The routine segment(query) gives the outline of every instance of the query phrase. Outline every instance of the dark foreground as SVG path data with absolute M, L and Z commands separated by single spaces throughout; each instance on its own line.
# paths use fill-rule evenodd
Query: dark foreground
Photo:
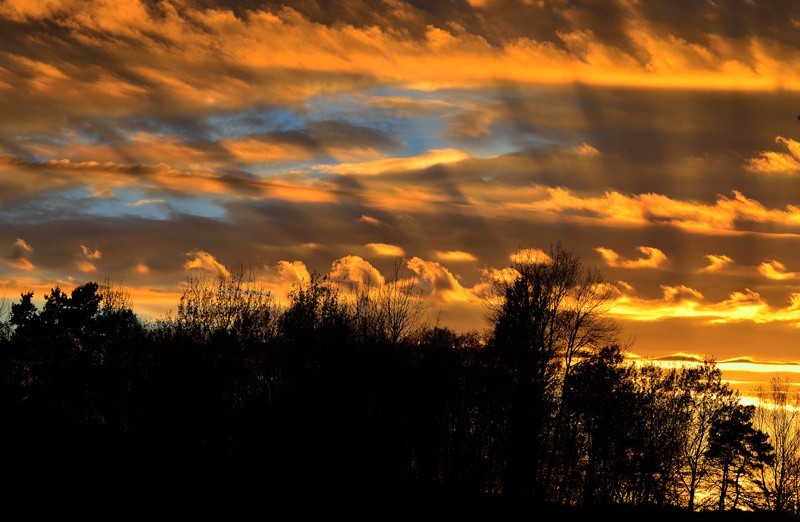
M 774 485 L 759 486 L 758 479 L 794 462 L 777 458 L 769 435 L 754 424 L 755 407 L 742 405 L 711 359 L 698 366 L 671 370 L 631 363 L 606 335 L 616 331 L 601 317 L 584 324 L 585 314 L 557 303 L 567 290 L 583 297 L 598 287 L 569 251 L 553 249 L 550 263 L 517 266 L 521 277 L 500 289 L 504 304 L 494 312 L 490 333 L 459 333 L 439 327 L 411 327 L 396 307 L 416 302 L 401 288 L 352 303 L 327 279 L 316 278 L 292 291 L 288 307 L 276 307 L 268 294 L 253 294 L 241 278 L 189 283 L 175 320 L 143 325 L 114 290 L 90 282 L 66 293 L 54 288 L 40 311 L 27 292 L 12 306 L 8 323 L 0 322 L 0 495 L 4 507 L 27 514 L 159 517 L 276 518 L 280 520 L 532 520 L 567 519 L 670 520 L 701 519 L 782 520 L 771 515 L 688 515 L 674 506 L 684 505 L 685 449 L 692 440 L 708 440 L 702 473 L 719 479 L 737 470 L 735 487 L 754 493 L 738 504 L 760 509 L 777 505 L 796 513 L 792 499 L 800 498 L 800 474 L 790 476 L 779 503 Z M 524 494 L 533 491 L 552 503 L 606 506 L 634 498 L 637 506 L 577 511 L 531 503 Z M 595 341 L 578 347 L 575 332 L 583 332 Z M 565 353 L 575 356 L 566 372 Z M 716 493 L 731 498 L 732 487 Z M 484 496 L 483 492 L 503 492 L 505 496 Z
M 27 467 L 16 459 L 13 467 L 4 468 L 4 479 L 10 479 L 2 497 L 5 509 L 22 508 L 28 515 L 104 517 L 196 517 L 226 519 L 388 521 L 434 520 L 529 521 L 545 520 L 680 521 L 777 521 L 790 521 L 798 518 L 782 513 L 732 511 L 690 513 L 677 507 L 656 508 L 615 506 L 587 508 L 569 508 L 561 506 L 543 506 L 526 499 L 459 494 L 440 487 L 411 482 L 376 483 L 352 492 L 342 483 L 322 481 L 290 471 L 282 481 L 265 469 L 259 469 L 245 463 L 149 462 L 105 463 L 92 462 L 88 466 L 66 457 L 53 469 L 41 461 L 32 460 Z

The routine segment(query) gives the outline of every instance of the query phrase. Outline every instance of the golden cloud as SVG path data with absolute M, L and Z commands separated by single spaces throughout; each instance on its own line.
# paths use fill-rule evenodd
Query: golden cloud
M 757 172 L 769 174 L 795 174 L 800 173 L 800 142 L 780 136 L 776 136 L 776 142 L 782 144 L 788 149 L 788 153 L 769 151 L 762 152 L 754 158 L 747 160 L 747 165 L 749 169 Z
M 96 271 L 97 268 L 96 265 L 88 261 L 81 259 L 75 261 L 77 269 L 81 272 L 86 273 L 90 273 Z
M 267 198 L 304 203 L 334 203 L 358 198 L 364 207 L 388 211 L 439 212 L 444 204 L 459 212 L 491 218 L 529 213 L 543 218 L 618 227 L 639 227 L 653 224 L 674 226 L 690 232 L 720 235 L 748 233 L 792 233 L 800 226 L 800 207 L 791 204 L 781 208 L 769 208 L 737 191 L 731 197 L 719 195 L 714 203 L 675 199 L 656 193 L 630 195 L 609 190 L 601 195 L 581 193 L 566 188 L 537 185 L 526 187 L 505 187 L 494 184 L 464 182 L 459 187 L 459 201 L 437 187 L 411 183 L 402 184 L 385 182 L 378 177 L 366 178 L 359 189 L 347 188 L 326 179 L 316 179 L 306 173 L 293 173 L 267 179 L 245 174 L 219 174 L 209 171 L 178 170 L 164 163 L 147 165 L 89 161 L 76 163 L 68 159 L 34 162 L 6 155 L 0 157 L 0 169 L 7 191 L 32 195 L 40 192 L 88 185 L 94 194 L 111 194 L 120 187 L 134 187 L 151 193 L 199 196 L 217 196 L 239 199 Z M 774 225 L 778 230 L 766 232 L 759 225 Z M 374 217 L 364 214 L 366 223 L 377 224 Z M 146 198 L 154 202 L 161 198 Z
M 0 81 L 8 108 L 39 107 L 41 116 L 24 120 L 21 125 L 51 127 L 54 119 L 64 122 L 72 114 L 116 116 L 159 112 L 192 114 L 270 104 L 300 104 L 311 96 L 380 85 L 422 89 L 477 88 L 504 85 L 591 85 L 697 89 L 768 90 L 800 88 L 800 52 L 794 46 L 766 36 L 752 35 L 729 37 L 709 26 L 709 38 L 693 41 L 660 31 L 638 9 L 624 9 L 625 23 L 618 28 L 624 48 L 600 37 L 567 10 L 563 17 L 576 19 L 574 27 L 565 26 L 552 41 L 537 40 L 534 35 L 495 39 L 448 20 L 431 21 L 422 34 L 399 27 L 385 29 L 376 24 L 318 23 L 287 7 L 270 12 L 252 9 L 242 16 L 229 10 L 163 2 L 153 9 L 141 0 L 33 1 L 9 0 L 0 4 L 0 17 L 30 26 L 30 40 L 42 45 L 30 46 L 30 56 L 5 55 L 0 66 Z M 42 26 L 70 35 L 78 59 L 66 60 L 60 52 L 33 52 L 58 37 L 34 31 Z M 413 8 L 396 5 L 393 10 L 414 19 Z M 244 146 L 244 155 L 274 154 Z M 376 103 L 402 105 L 403 100 L 383 100 Z M 5 125 L 19 124 L 17 118 L 8 118 Z M 29 46 L 14 46 L 18 53 Z
M 368 105 L 391 110 L 398 116 L 404 118 L 412 116 L 426 116 L 450 109 L 454 108 L 454 105 L 443 100 L 413 98 L 405 96 L 374 96 L 365 101 Z
M 784 264 L 776 260 L 769 260 L 761 263 L 758 267 L 759 273 L 768 279 L 775 280 L 789 280 L 798 278 L 798 272 L 788 272 Z
M 647 268 L 663 268 L 668 260 L 667 256 L 660 250 L 654 247 L 640 246 L 636 249 L 643 254 L 643 257 L 633 260 L 623 258 L 613 250 L 603 247 L 599 247 L 595 249 L 601 255 L 608 265 L 612 267 L 636 269 Z
M 26 271 L 31 271 L 35 269 L 35 267 L 29 259 L 33 252 L 33 248 L 28 242 L 18 237 L 12 244 L 9 252 L 4 259 L 7 265 L 17 270 Z
M 102 254 L 100 250 L 96 249 L 92 250 L 91 248 L 84 245 L 80 245 L 81 252 L 86 259 L 98 260 L 102 258 Z
M 424 169 L 438 164 L 453 163 L 466 159 L 470 156 L 465 152 L 455 149 L 434 149 L 423 154 L 415 156 L 395 158 L 389 158 L 358 163 L 342 163 L 334 165 L 317 165 L 313 167 L 314 170 L 331 174 L 375 175 L 390 172 L 400 172 Z
M 661 287 L 665 301 L 697 300 L 703 299 L 703 296 L 701 292 L 693 288 L 683 285 L 672 286 L 666 285 L 662 285 Z
M 578 155 L 584 157 L 594 157 L 600 155 L 600 151 L 593 146 L 586 143 L 582 143 L 582 144 L 573 148 L 574 152 Z
M 370 287 L 383 285 L 385 280 L 382 274 L 372 265 L 367 261 L 360 257 L 355 255 L 350 255 L 341 258 L 334 261 L 331 268 L 330 275 L 331 280 L 342 284 L 347 288 L 354 288 L 362 286 Z
M 5 167 L 8 173 L 0 178 L 3 182 L 18 190 L 34 194 L 45 191 L 88 185 L 94 193 L 112 194 L 116 188 L 131 187 L 152 192 L 197 196 L 219 196 L 250 199 L 260 197 L 307 203 L 335 202 L 341 194 L 340 190 L 323 181 L 311 180 L 298 176 L 289 181 L 263 179 L 245 175 L 219 174 L 206 170 L 180 170 L 163 163 L 146 165 L 96 161 L 74 162 L 68 159 L 54 160 L 43 162 L 31 162 L 7 155 L 0 155 L 0 168 Z M 148 198 L 147 204 L 158 202 L 158 198 Z M 24 170 L 25 176 L 17 175 Z
M 304 262 L 298 260 L 292 261 L 280 260 L 273 266 L 264 266 L 264 271 L 257 277 L 257 283 L 262 286 L 274 296 L 280 302 L 285 303 L 288 295 L 292 290 L 298 286 L 309 282 L 312 276 Z
M 98 249 L 92 249 L 84 245 L 79 245 L 81 252 L 76 256 L 75 263 L 78 270 L 84 273 L 90 273 L 96 271 L 97 268 L 94 262 L 102 258 L 102 252 Z
M 460 262 L 469 262 L 476 261 L 477 257 L 469 252 L 459 251 L 436 251 L 435 254 L 437 258 L 443 261 Z
M 725 267 L 733 263 L 733 259 L 726 255 L 721 255 L 709 254 L 704 256 L 709 262 L 709 265 L 705 267 L 700 270 L 702 272 L 717 272 L 721 270 Z
M 276 268 L 278 276 L 284 281 L 288 281 L 292 283 L 299 283 L 308 282 L 310 279 L 310 274 L 305 264 L 300 261 L 279 261 Z
M 368 215 L 363 215 L 358 219 L 361 221 L 368 224 L 373 225 L 379 225 L 382 223 L 378 219 Z
M 748 232 L 748 223 L 772 224 L 795 228 L 800 226 L 800 207 L 789 205 L 783 208 L 769 208 L 737 191 L 733 191 L 732 197 L 718 196 L 714 204 L 674 199 L 664 195 L 649 193 L 630 196 L 614 191 L 607 191 L 601 196 L 585 195 L 563 188 L 540 187 L 529 196 L 534 200 L 526 203 L 512 201 L 505 203 L 508 207 L 581 222 L 623 227 L 630 227 L 654 224 L 668 224 L 692 232 L 727 235 Z
M 414 257 L 405 264 L 413 274 L 417 286 L 427 295 L 433 299 L 443 303 L 474 302 L 478 300 L 472 291 L 462 286 L 456 277 L 447 269 L 437 262 L 427 261 L 418 257 Z
M 220 144 L 226 148 L 237 159 L 243 162 L 250 163 L 275 162 L 284 162 L 302 160 L 307 160 L 312 158 L 311 152 L 305 147 L 299 145 L 284 143 L 277 143 L 251 138 L 242 138 L 240 139 L 229 139 L 221 140 Z
M 510 260 L 515 264 L 526 264 L 530 263 L 535 264 L 542 263 L 546 264 L 552 262 L 552 260 L 548 254 L 541 249 L 533 248 L 524 248 L 517 251 L 510 256 Z
M 787 305 L 783 307 L 772 307 L 760 294 L 748 288 L 742 291 L 733 291 L 724 301 L 708 302 L 699 291 L 685 285 L 669 286 L 662 286 L 663 295 L 662 299 L 647 299 L 635 297 L 624 293 L 615 300 L 610 309 L 610 313 L 616 317 L 637 321 L 655 321 L 670 318 L 685 318 L 700 319 L 710 324 L 734 323 L 739 322 L 772 323 L 787 322 L 800 329 L 800 293 L 794 293 L 789 296 Z
M 370 243 L 365 246 L 370 249 L 372 253 L 378 256 L 393 257 L 400 257 L 406 254 L 403 248 L 398 246 L 384 243 Z
M 212 255 L 202 250 L 196 250 L 185 254 L 190 259 L 185 262 L 183 266 L 185 270 L 200 270 L 209 272 L 213 274 L 225 277 L 230 277 L 230 271 Z

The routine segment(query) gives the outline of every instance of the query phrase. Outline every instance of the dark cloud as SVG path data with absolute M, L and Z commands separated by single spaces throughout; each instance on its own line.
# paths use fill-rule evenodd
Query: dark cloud
M 417 38 L 424 38 L 428 26 L 458 30 L 480 36 L 496 46 L 521 37 L 552 44 L 580 53 L 582 51 L 565 44 L 563 34 L 576 31 L 591 31 L 600 42 L 616 46 L 646 63 L 650 58 L 629 35 L 632 22 L 660 36 L 673 35 L 689 42 L 708 46 L 716 35 L 738 40 L 755 37 L 766 38 L 796 46 L 799 38 L 793 21 L 800 17 L 800 7 L 794 2 L 786 0 L 765 3 L 748 0 L 733 0 L 722 2 L 710 0 L 660 0 L 633 3 L 623 0 L 548 0 L 527 2 L 519 0 L 489 0 L 471 3 L 465 0 L 384 0 L 378 3 L 367 0 L 299 0 L 295 1 L 277 0 L 200 0 L 182 3 L 184 11 L 190 5 L 201 8 L 232 10 L 239 18 L 246 19 L 254 12 L 263 11 L 279 14 L 290 9 L 317 23 L 331 26 L 344 24 L 361 28 L 377 26 L 387 30 L 402 31 Z M 746 51 L 747 47 L 744 43 L 741 50 Z

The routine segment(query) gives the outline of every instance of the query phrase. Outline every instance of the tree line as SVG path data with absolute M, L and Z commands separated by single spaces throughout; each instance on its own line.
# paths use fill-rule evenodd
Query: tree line
M 309 513 L 356 497 L 378 509 L 385 502 L 398 502 L 397 491 L 446 492 L 459 498 L 500 498 L 535 506 L 594 507 L 622 506 L 689 511 L 751 510 L 796 514 L 800 513 L 800 421 L 786 381 L 772 380 L 757 405 L 748 405 L 722 378 L 714 360 L 672 369 L 626 359 L 619 328 L 607 314 L 614 294 L 601 275 L 558 242 L 541 258 L 518 256 L 510 276 L 497 282 L 487 305 L 487 331 L 460 332 L 424 322 L 424 304 L 415 286 L 399 274 L 380 284 L 345 285 L 316 274 L 292 291 L 282 306 L 243 269 L 226 276 L 189 278 L 175 314 L 150 323 L 137 317 L 125 292 L 108 284 L 84 283 L 68 292 L 54 287 L 38 308 L 32 292 L 22 293 L 0 325 L 0 440 L 7 469 L 30 473 L 45 469 L 62 477 L 91 469 L 96 477 L 140 477 L 150 483 L 208 483 L 299 500 Z

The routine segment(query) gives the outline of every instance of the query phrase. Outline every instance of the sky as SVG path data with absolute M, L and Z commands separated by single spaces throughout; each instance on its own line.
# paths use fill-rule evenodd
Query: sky
M 34 291 L 39 299 L 57 284 L 66 289 L 90 280 L 108 280 L 127 288 L 141 316 L 156 319 L 175 309 L 186 278 L 197 273 L 224 274 L 246 265 L 280 298 L 315 271 L 345 281 L 386 280 L 397 264 L 422 290 L 436 321 L 461 331 L 486 329 L 486 291 L 521 249 L 543 249 L 558 241 L 601 270 L 616 297 L 611 313 L 622 325 L 632 356 L 681 361 L 715 356 L 729 379 L 748 384 L 775 372 L 800 378 L 800 4 L 792 1 L 610 0 L 350 0 L 277 2 L 190 0 L 0 0 L 0 293 L 13 301 L 21 291 Z

